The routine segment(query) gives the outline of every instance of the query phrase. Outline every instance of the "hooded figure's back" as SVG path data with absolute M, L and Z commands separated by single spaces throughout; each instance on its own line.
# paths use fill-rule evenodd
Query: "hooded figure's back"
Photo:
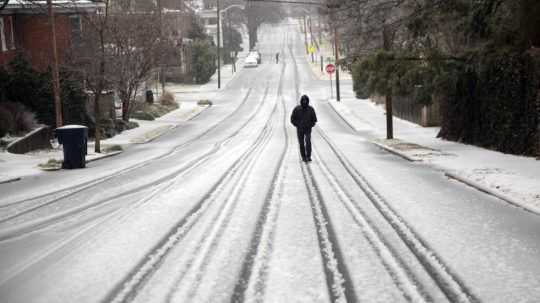
M 296 106 L 291 116 L 291 123 L 296 127 L 304 130 L 311 129 L 317 123 L 317 118 L 314 109 L 309 104 L 309 98 L 305 95 L 301 97 L 300 105 Z

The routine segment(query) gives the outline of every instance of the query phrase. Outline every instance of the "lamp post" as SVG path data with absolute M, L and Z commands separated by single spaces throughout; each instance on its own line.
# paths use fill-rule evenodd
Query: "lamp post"
M 220 2 L 221 1 L 217 0 L 217 48 L 217 55 L 218 75 L 218 89 L 222 88 L 221 87 L 221 71 L 220 64 L 221 66 L 220 51 L 220 37 L 221 39 L 220 32 L 221 28 L 220 27 Z
M 225 12 L 229 9 L 234 7 L 238 7 L 242 9 L 244 9 L 244 5 L 234 4 L 229 6 L 222 10 L 220 8 L 220 0 L 216 0 L 217 12 L 217 60 L 218 85 L 218 89 L 222 88 L 221 87 L 221 57 L 220 59 L 221 53 L 220 47 L 221 33 L 221 18 L 220 14 Z

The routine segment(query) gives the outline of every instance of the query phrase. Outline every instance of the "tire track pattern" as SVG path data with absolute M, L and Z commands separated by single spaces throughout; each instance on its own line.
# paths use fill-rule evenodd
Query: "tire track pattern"
M 195 224 L 206 212 L 215 200 L 232 180 L 248 167 L 245 166 L 247 160 L 268 138 L 270 131 L 270 121 L 268 121 L 254 143 L 242 154 L 237 159 L 232 165 L 231 168 L 224 173 L 200 201 L 170 230 L 154 248 L 148 253 L 146 258 L 138 265 L 134 269 L 110 294 L 103 302 L 128 302 L 135 297 L 138 292 L 144 285 L 151 276 L 159 267 L 170 252 L 180 240 L 182 240 Z
M 338 178 L 329 168 L 325 161 L 316 153 L 316 162 L 322 173 L 331 186 L 338 199 L 345 207 L 355 222 L 359 227 L 364 237 L 376 252 L 386 270 L 390 275 L 398 288 L 403 294 L 405 299 L 410 302 L 433 302 L 433 299 L 426 293 L 403 260 L 399 257 L 398 253 L 391 248 L 375 225 L 363 211 L 355 200 L 345 187 L 339 184 Z
M 286 126 L 286 106 L 283 97 L 283 76 L 285 72 L 286 66 L 285 60 L 282 60 L 281 79 L 278 89 L 278 97 L 281 102 L 283 112 L 282 129 L 285 137 L 284 146 L 280 155 L 278 166 L 272 178 L 271 186 L 265 197 L 265 201 L 257 220 L 255 231 L 252 235 L 248 251 L 244 260 L 240 274 L 236 284 L 231 298 L 231 302 L 244 302 L 248 298 L 259 302 L 264 296 L 268 264 L 272 253 L 277 219 L 280 211 L 281 202 L 284 186 L 284 178 L 288 168 L 285 164 L 285 159 L 290 150 L 289 137 Z
M 327 211 L 325 203 L 320 191 L 320 188 L 315 179 L 311 167 L 307 164 L 301 164 L 302 173 L 307 190 L 312 210 L 312 214 L 316 224 L 318 240 L 321 251 L 329 294 L 332 302 L 358 302 L 354 287 L 347 267 L 340 249 L 333 226 Z
M 260 111 L 267 97 L 269 88 L 266 87 L 262 100 L 259 102 L 257 107 L 246 121 L 235 131 L 220 142 L 216 143 L 210 150 L 176 170 L 170 173 L 165 175 L 154 181 L 138 187 L 134 190 L 130 189 L 92 203 L 86 203 L 56 214 L 38 219 L 29 223 L 11 227 L 0 232 L 0 241 L 4 241 L 16 237 L 44 228 L 65 218 L 84 211 L 115 200 L 129 194 L 137 193 L 168 181 L 172 179 L 176 179 L 192 171 L 205 163 L 231 140 L 237 136 L 255 117 Z M 0 224 L 5 224 L 11 220 L 15 219 L 44 207 L 48 206 L 61 200 L 74 195 L 83 191 L 88 188 L 84 188 L 77 192 L 71 193 L 67 196 L 62 197 L 23 211 L 0 220 Z
M 453 273 L 437 255 L 406 222 L 370 184 L 362 174 L 358 172 L 346 157 L 335 145 L 322 129 L 317 128 L 319 134 L 328 145 L 339 161 L 355 182 L 370 200 L 374 206 L 396 232 L 401 239 L 415 256 L 442 291 L 450 302 L 469 303 L 473 303 L 480 302 L 465 285 L 456 274 Z
M 155 161 L 163 159 L 174 155 L 182 149 L 192 144 L 220 126 L 223 123 L 228 120 L 243 108 L 249 98 L 252 91 L 251 87 L 246 93 L 242 101 L 235 109 L 235 110 L 206 130 L 193 138 L 175 147 L 168 152 L 157 157 L 152 158 L 141 163 L 131 166 L 99 179 L 86 182 L 55 191 L 33 197 L 7 203 L 0 205 L 0 209 L 8 208 L 9 207 L 20 204 L 27 203 L 49 197 L 47 200 L 32 208 L 39 207 L 55 202 L 61 199 L 69 197 L 84 190 L 106 182 L 112 178 L 124 175 L 132 171 L 146 166 Z

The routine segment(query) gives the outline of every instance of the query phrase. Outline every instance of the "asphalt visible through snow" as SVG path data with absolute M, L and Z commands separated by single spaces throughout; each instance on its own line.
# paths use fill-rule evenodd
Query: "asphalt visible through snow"
M 315 79 L 307 63 L 297 23 L 262 28 L 260 47 L 264 62 L 259 67 L 245 69 L 216 96 L 215 105 L 191 121 L 150 143 L 130 149 L 120 156 L 96 162 L 84 170 L 53 173 L 0 186 L 0 302 L 540 302 L 540 217 L 449 180 L 442 173 L 403 160 L 374 147 L 363 134 L 354 132 L 326 103 L 329 93 L 328 82 Z M 290 112 L 304 92 L 310 96 L 319 118 L 318 126 L 313 130 L 313 162 L 306 164 L 300 161 L 295 130 L 289 123 Z M 281 54 L 279 65 L 272 59 L 278 50 Z

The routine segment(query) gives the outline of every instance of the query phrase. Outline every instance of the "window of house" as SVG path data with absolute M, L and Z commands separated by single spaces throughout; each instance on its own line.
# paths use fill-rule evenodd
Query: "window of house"
M 6 16 L 4 17 L 0 17 L 0 40 L 1 40 L 0 44 L 1 50 L 5 52 L 6 51 L 15 49 L 15 43 L 13 25 L 13 20 L 12 16 Z
M 4 18 L 2 17 L 0 17 L 0 32 L 1 46 L 1 50 L 3 51 L 7 51 L 8 49 L 7 50 L 6 40 Z
M 82 40 L 82 24 L 80 15 L 72 15 L 74 16 L 70 16 L 71 30 L 71 41 L 73 46 L 77 46 L 81 44 Z
M 16 48 L 15 43 L 14 28 L 13 17 L 9 16 L 5 18 L 4 26 L 5 30 L 6 42 L 7 46 L 10 50 L 14 50 Z

